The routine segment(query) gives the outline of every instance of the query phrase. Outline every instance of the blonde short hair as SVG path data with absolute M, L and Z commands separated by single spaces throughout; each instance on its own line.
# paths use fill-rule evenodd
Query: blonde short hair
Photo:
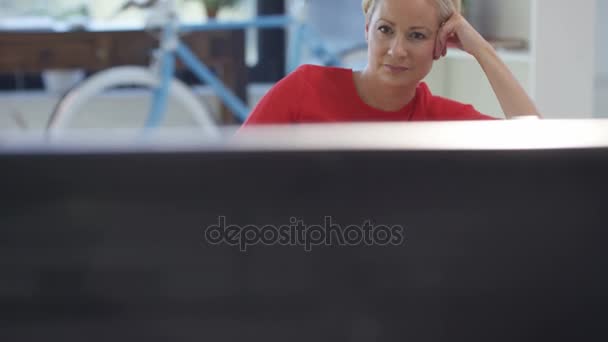
M 440 23 L 442 23 L 448 19 L 455 11 L 460 11 L 461 0 L 434 0 L 438 7 L 440 15 Z M 376 5 L 380 0 L 362 0 L 362 5 L 363 11 L 366 17 L 371 16 L 374 10 Z

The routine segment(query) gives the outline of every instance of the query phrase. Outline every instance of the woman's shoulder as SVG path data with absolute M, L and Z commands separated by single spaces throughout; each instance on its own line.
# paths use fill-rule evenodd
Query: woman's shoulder
M 420 82 L 417 89 L 417 96 L 419 96 L 425 105 L 430 107 L 451 108 L 460 108 L 466 105 L 465 104 L 445 97 L 433 94 L 429 86 L 424 82 Z
M 310 64 L 303 64 L 291 73 L 290 76 L 306 82 L 312 85 L 326 84 L 348 82 L 352 81 L 352 69 L 338 67 L 322 66 Z
M 298 73 L 316 75 L 340 74 L 345 74 L 352 73 L 352 69 L 345 68 L 341 67 L 327 66 L 323 66 L 311 64 L 303 64 L 298 66 L 294 72 L 294 73 Z

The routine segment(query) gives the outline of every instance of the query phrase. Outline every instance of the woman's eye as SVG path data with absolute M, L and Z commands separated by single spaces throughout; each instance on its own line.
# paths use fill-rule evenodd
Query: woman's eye
M 417 40 L 421 40 L 426 39 L 426 35 L 423 33 L 417 32 L 413 32 L 411 33 L 410 34 L 410 38 Z
M 391 28 L 385 25 L 378 27 L 378 30 L 384 34 L 390 34 L 392 30 L 391 29 Z
M 417 40 L 422 40 L 426 38 L 426 35 L 422 34 L 424 33 L 416 32 L 412 32 L 410 35 L 411 38 Z

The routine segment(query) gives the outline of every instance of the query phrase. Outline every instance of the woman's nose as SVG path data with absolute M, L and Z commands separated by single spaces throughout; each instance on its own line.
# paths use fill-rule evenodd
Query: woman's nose
M 388 54 L 393 57 L 403 57 L 407 56 L 407 48 L 406 43 L 405 43 L 403 38 L 399 37 L 396 37 L 391 43 L 390 50 L 389 48 Z

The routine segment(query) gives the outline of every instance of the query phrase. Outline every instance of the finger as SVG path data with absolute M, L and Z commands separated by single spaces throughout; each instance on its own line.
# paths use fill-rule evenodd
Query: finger
M 437 55 L 438 45 L 438 41 L 436 38 L 435 44 L 433 48 L 433 59 L 436 60 L 437 60 Z
M 447 37 L 442 54 L 444 56 L 446 55 L 448 50 L 450 46 L 458 46 L 459 44 L 459 40 L 455 33 L 452 33 Z
M 443 50 L 447 45 L 449 36 L 451 33 L 446 28 L 442 34 L 440 38 L 440 44 L 441 48 L 440 53 L 444 51 Z
M 443 48 L 439 39 L 437 39 L 437 43 L 435 44 L 434 51 L 434 59 L 438 60 L 441 56 L 441 53 L 443 49 Z
M 442 22 L 437 32 L 434 49 L 434 57 L 435 59 L 439 59 L 442 49 L 443 51 L 443 46 L 441 40 L 442 34 L 443 36 L 445 22 Z
M 455 36 L 456 34 L 455 29 L 456 31 L 456 26 L 457 22 L 452 18 L 452 19 L 448 20 L 443 27 L 442 30 L 440 37 L 442 50 L 439 51 L 443 52 L 443 49 L 447 48 L 447 43 L 449 39 L 450 36 Z
M 437 60 L 439 57 L 439 51 L 441 51 L 441 45 L 440 36 L 441 28 L 440 28 L 437 34 L 434 47 L 433 54 L 434 59 Z

